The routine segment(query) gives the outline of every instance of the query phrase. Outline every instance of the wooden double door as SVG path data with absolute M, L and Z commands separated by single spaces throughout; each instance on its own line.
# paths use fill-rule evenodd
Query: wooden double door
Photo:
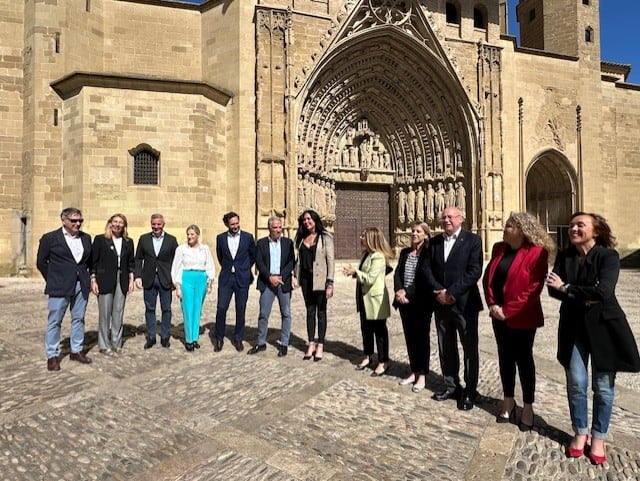
M 393 242 L 389 237 L 390 229 L 389 213 L 390 209 L 390 199 L 389 186 L 383 185 L 351 184 L 337 184 L 336 189 L 336 219 L 334 229 L 335 255 L 337 259 L 359 259 L 362 251 L 360 243 L 360 235 L 365 227 L 377 227 L 382 230 L 388 241 Z

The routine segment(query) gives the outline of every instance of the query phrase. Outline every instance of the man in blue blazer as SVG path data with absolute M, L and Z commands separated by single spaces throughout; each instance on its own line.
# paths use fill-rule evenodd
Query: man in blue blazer
M 158 297 L 160 298 L 161 312 L 161 345 L 166 348 L 170 348 L 170 332 L 172 313 L 171 309 L 173 285 L 171 277 L 171 269 L 175 252 L 178 246 L 176 238 L 164 231 L 165 221 L 163 215 L 155 213 L 151 217 L 151 232 L 140 236 L 135 254 L 135 284 L 138 289 L 144 288 L 145 318 L 147 333 L 144 349 L 148 349 L 156 345 L 156 306 Z
M 277 356 L 282 357 L 287 355 L 288 346 L 291 328 L 291 318 L 290 305 L 292 286 L 292 275 L 295 263 L 294 247 L 291 239 L 282 237 L 282 220 L 277 217 L 271 217 L 268 221 L 269 236 L 261 239 L 257 242 L 256 255 L 256 266 L 258 271 L 257 288 L 261 292 L 259 304 L 260 308 L 258 323 L 258 343 L 249 350 L 247 354 L 254 354 L 266 350 L 266 343 L 268 327 L 268 319 L 270 315 L 274 299 L 278 298 L 282 320 L 281 333 L 281 341 Z
M 435 298 L 434 307 L 438 338 L 440 362 L 445 386 L 443 391 L 434 395 L 434 399 L 441 401 L 451 398 L 458 399 L 458 410 L 472 410 L 477 393 L 479 366 L 478 341 L 478 321 L 479 313 L 483 308 L 477 283 L 482 273 L 482 241 L 477 235 L 461 228 L 464 218 L 460 210 L 455 207 L 448 207 L 443 210 L 442 219 L 443 233 L 433 238 L 429 245 L 429 261 L 424 264 L 423 270 L 427 283 Z M 463 348 L 465 389 L 461 387 L 459 377 L 459 360 L 457 342 L 458 334 Z
M 229 212 L 224 215 L 222 220 L 228 230 L 218 235 L 216 241 L 216 253 L 221 269 L 218 281 L 218 296 L 215 327 L 214 352 L 222 351 L 226 327 L 226 315 L 231 301 L 231 297 L 235 295 L 235 305 L 236 319 L 233 342 L 234 346 L 238 352 L 242 352 L 245 327 L 245 316 L 249 287 L 253 280 L 251 269 L 255 261 L 255 244 L 254 237 L 249 233 L 240 230 L 240 216 L 234 212 Z
M 91 237 L 80 230 L 83 221 L 81 211 L 73 207 L 67 207 L 61 213 L 62 228 L 43 235 L 38 248 L 36 265 L 46 282 L 45 294 L 49 294 L 47 330 L 45 338 L 45 347 L 47 359 L 47 370 L 52 371 L 60 371 L 59 356 L 60 352 L 59 348 L 62 322 L 66 309 L 70 307 L 71 318 L 70 339 L 71 352 L 70 359 L 85 364 L 91 363 L 91 359 L 83 351 L 83 347 L 85 327 L 84 320 L 90 288 Z

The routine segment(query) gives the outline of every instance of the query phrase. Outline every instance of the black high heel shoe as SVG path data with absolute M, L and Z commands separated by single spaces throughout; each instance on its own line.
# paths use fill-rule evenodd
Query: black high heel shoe
M 515 403 L 507 418 L 501 414 L 496 415 L 496 423 L 502 424 L 511 423 L 515 421 L 516 413 L 516 406 Z
M 361 371 L 368 367 L 371 363 L 371 359 L 369 358 L 367 358 L 366 363 L 364 361 L 359 364 L 355 367 L 356 370 Z

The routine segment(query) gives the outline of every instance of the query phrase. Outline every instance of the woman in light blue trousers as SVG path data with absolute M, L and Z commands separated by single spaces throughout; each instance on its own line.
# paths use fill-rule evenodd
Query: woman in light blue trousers
M 215 276 L 215 268 L 209 246 L 200 243 L 200 228 L 196 225 L 191 225 L 186 228 L 187 242 L 179 246 L 176 250 L 172 266 L 172 280 L 176 289 L 176 295 L 180 301 L 183 315 L 185 338 L 185 350 L 190 351 L 201 348 L 198 342 L 200 331 L 200 320 L 203 304 L 206 294 L 211 292 L 212 287 Z

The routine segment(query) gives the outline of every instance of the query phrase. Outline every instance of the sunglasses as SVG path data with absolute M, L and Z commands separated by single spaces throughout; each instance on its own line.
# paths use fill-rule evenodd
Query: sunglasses
M 67 219 L 70 223 L 75 224 L 82 224 L 84 221 L 84 219 L 80 219 L 82 218 L 78 219 Z

